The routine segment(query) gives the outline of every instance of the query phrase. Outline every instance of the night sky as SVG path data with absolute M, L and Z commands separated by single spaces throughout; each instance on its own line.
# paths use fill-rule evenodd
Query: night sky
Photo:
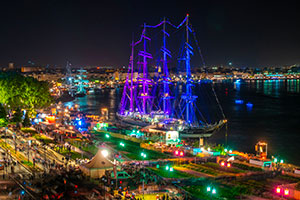
M 142 23 L 156 24 L 165 16 L 174 23 L 178 25 L 188 12 L 195 30 L 207 65 L 224 64 L 231 62 L 239 66 L 259 67 L 264 66 L 300 63 L 300 8 L 292 1 L 244 1 L 217 0 L 209 1 L 136 1 L 122 0 L 118 1 L 108 0 L 104 1 L 76 0 L 36 0 L 16 1 L 10 0 L 0 2 L 0 20 L 1 24 L 0 35 L 0 66 L 7 66 L 7 62 L 14 62 L 18 65 L 25 65 L 29 59 L 38 64 L 65 65 L 67 58 L 76 66 L 97 65 L 127 66 L 130 52 L 130 43 L 133 33 L 136 35 L 140 32 Z

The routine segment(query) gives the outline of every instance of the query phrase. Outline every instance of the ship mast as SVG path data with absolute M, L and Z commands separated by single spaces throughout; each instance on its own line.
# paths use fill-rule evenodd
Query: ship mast
M 129 111 L 130 113 L 134 112 L 134 85 L 133 81 L 134 67 L 134 39 L 133 41 L 132 39 L 130 60 L 128 68 L 126 80 L 124 86 L 124 88 L 121 101 L 120 104 L 120 114 L 124 115 L 125 113 L 127 101 L 129 101 Z M 130 84 L 129 82 L 130 80 Z
M 143 68 L 143 74 L 142 78 L 140 78 L 141 83 L 142 81 L 142 91 L 139 96 L 139 97 L 142 101 L 142 106 L 140 110 L 140 112 L 143 116 L 143 114 L 148 114 L 147 109 L 148 103 L 147 105 L 148 100 L 152 97 L 149 94 L 149 85 L 153 83 L 152 82 L 149 78 L 148 80 L 147 71 L 147 59 L 151 59 L 152 58 L 151 54 L 147 52 L 147 40 L 151 40 L 150 38 L 146 36 L 146 25 L 144 22 L 144 27 L 142 35 L 143 43 L 143 50 L 141 51 L 139 51 L 139 56 L 141 56 L 143 60 L 140 64 L 142 64 Z
M 68 60 L 67 62 L 66 69 L 66 75 L 65 80 L 66 78 L 66 82 L 68 85 L 72 85 L 72 77 L 71 64 Z
M 166 32 L 166 18 L 164 18 L 163 27 L 163 45 L 162 49 L 163 55 L 163 98 L 162 96 L 163 102 L 163 113 L 164 111 L 165 115 L 169 115 L 171 114 L 170 99 L 169 85 L 170 83 L 169 79 L 169 75 L 167 63 L 167 56 L 171 57 L 170 52 L 166 47 L 166 37 L 170 35 Z
M 131 49 L 130 65 L 131 69 L 131 73 L 130 80 L 131 80 L 130 87 L 130 107 L 129 112 L 133 112 L 134 111 L 133 100 L 134 102 L 133 98 L 134 99 L 133 95 L 134 97 L 133 92 L 134 88 L 133 81 L 133 75 L 134 69 L 133 71 L 134 63 L 133 65 L 134 61 L 134 40 L 132 40 Z
M 196 100 L 197 96 L 196 96 L 192 94 L 192 89 L 193 83 L 191 76 L 190 57 L 193 53 L 192 51 L 193 49 L 189 43 L 189 30 L 190 32 L 189 23 L 189 15 L 187 14 L 186 18 L 186 22 L 185 26 L 186 30 L 186 35 L 185 52 L 185 56 L 186 74 L 186 92 L 183 96 L 182 94 L 182 98 L 185 102 L 186 107 L 185 110 L 186 114 L 185 119 L 186 123 L 190 126 L 193 126 L 195 123 L 195 114 L 193 106 L 194 101 Z

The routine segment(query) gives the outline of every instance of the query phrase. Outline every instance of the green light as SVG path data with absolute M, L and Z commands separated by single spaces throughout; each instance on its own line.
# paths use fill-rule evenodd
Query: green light
M 224 149 L 225 152 L 229 151 L 227 150 L 229 149 Z
M 158 163 L 156 166 L 156 168 L 159 168 L 160 167 Z
M 97 130 L 97 127 L 95 125 L 94 130 Z
M 125 144 L 122 142 L 120 142 L 120 146 L 125 147 Z
M 281 158 L 280 163 L 284 163 L 284 159 L 283 161 Z
M 274 158 L 274 162 L 277 163 L 278 161 L 278 159 L 276 158 Z
M 212 194 L 216 194 L 216 189 L 213 189 L 212 192 Z
M 144 159 L 145 158 L 147 157 L 145 153 L 142 152 L 141 155 Z
M 169 166 L 166 166 L 166 170 L 169 170 Z
M 171 166 L 170 171 L 171 172 L 173 172 L 173 168 Z
M 207 192 L 210 192 L 211 191 L 211 187 L 209 185 L 207 188 Z
M 109 134 L 105 134 L 106 139 L 107 138 L 110 138 Z

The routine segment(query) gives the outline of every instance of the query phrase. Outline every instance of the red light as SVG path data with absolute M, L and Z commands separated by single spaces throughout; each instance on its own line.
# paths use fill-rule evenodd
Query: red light
M 177 149 L 175 152 L 176 157 L 177 156 L 179 152 L 178 151 Z
M 231 164 L 229 163 L 227 163 L 227 167 L 230 168 L 231 166 Z
M 180 153 L 180 156 L 183 156 L 184 154 L 182 150 Z
M 278 195 L 281 191 L 280 187 L 277 187 L 276 189 L 276 193 L 278 193 Z
M 287 195 L 285 196 L 289 195 L 289 190 L 287 189 L 284 190 L 284 195 Z
M 221 166 L 225 166 L 225 164 L 223 160 L 221 163 Z
M 122 181 L 119 181 L 120 184 L 122 184 Z
M 75 188 L 78 188 L 78 185 L 75 185 Z

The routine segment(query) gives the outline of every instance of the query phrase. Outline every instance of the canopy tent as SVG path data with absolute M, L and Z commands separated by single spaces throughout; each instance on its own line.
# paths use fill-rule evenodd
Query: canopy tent
M 80 168 L 83 172 L 85 174 L 93 178 L 99 178 L 101 177 L 105 174 L 105 170 L 112 170 L 114 166 L 114 164 L 103 156 L 101 152 L 101 150 L 98 150 L 97 154 L 87 163 L 80 166 Z

